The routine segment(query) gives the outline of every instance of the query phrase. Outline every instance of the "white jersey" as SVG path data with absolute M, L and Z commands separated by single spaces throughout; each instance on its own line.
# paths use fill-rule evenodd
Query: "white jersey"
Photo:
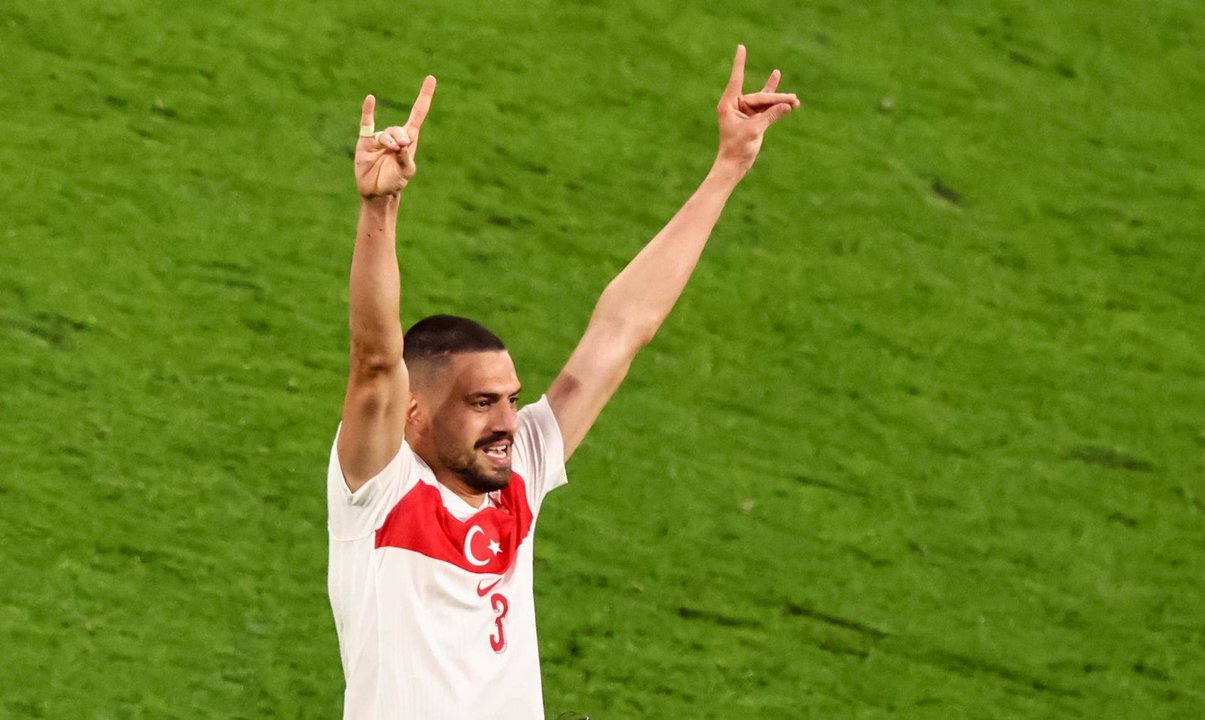
M 344 720 L 535 720 L 544 717 L 533 598 L 533 528 L 542 500 L 549 491 L 565 483 L 563 440 L 546 397 L 520 411 L 512 448 L 512 478 L 507 488 L 490 494 L 483 508 L 474 508 L 436 481 L 432 470 L 405 444 L 384 470 L 353 493 L 348 490 L 333 447 L 328 471 L 329 587 L 345 677 Z

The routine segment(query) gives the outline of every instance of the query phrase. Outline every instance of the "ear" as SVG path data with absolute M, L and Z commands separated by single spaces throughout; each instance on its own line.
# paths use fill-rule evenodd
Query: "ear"
M 406 406 L 406 438 L 412 438 L 423 432 L 423 427 L 427 422 L 427 408 L 423 407 L 423 403 L 418 401 L 418 393 L 412 390 L 410 392 L 410 401 Z

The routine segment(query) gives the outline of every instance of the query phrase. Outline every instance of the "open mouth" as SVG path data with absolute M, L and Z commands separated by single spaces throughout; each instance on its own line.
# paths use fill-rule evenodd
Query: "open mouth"
M 501 440 L 481 447 L 482 451 L 490 461 L 493 464 L 497 466 L 505 466 L 509 464 L 510 458 L 511 441 L 507 440 Z

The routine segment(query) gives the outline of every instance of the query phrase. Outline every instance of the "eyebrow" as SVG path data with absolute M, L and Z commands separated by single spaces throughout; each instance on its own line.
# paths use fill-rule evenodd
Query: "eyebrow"
M 469 400 L 482 399 L 494 401 L 501 399 L 503 395 L 499 393 L 489 392 L 479 392 L 471 393 L 465 397 Z M 508 397 L 513 397 L 518 396 L 521 392 L 522 388 L 521 387 L 514 392 L 505 396 Z

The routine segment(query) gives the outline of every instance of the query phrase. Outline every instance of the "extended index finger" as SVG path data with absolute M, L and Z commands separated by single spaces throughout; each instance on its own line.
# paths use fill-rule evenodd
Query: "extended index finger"
M 417 131 L 421 126 L 430 109 L 431 102 L 436 86 L 436 77 L 428 75 L 424 80 L 418 96 L 412 108 L 406 124 L 410 128 Z
M 762 90 L 763 93 L 772 93 L 776 91 L 781 77 L 780 70 L 776 69 L 772 71 Z
M 733 67 L 729 81 L 725 91 L 725 96 L 739 96 L 743 89 L 746 49 L 744 45 L 740 44 L 737 48 L 733 63 Z

